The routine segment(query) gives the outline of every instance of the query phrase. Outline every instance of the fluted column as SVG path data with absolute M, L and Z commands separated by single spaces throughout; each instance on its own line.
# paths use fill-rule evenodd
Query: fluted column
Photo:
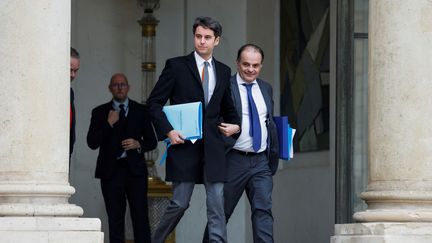
M 408 1 L 404 0 L 370 0 L 369 33 L 369 155 L 369 177 L 368 190 L 361 195 L 368 205 L 368 210 L 354 214 L 354 220 L 372 222 L 381 221 L 432 222 L 432 87 L 432 2 L 427 0 Z
M 101 242 L 104 236 L 100 231 L 100 220 L 76 218 L 84 213 L 82 208 L 68 203 L 68 198 L 76 191 L 68 183 L 69 151 L 69 98 L 70 80 L 69 75 L 71 5 L 70 1 L 47 0 L 29 1 L 1 0 L 0 5 L 0 110 L 0 216 L 4 216 L 0 221 L 0 242 Z
M 70 1 L 45 0 L 31 1 L 17 1 L 9 0 L 1 3 L 0 26 L 0 47 L 1 57 L 0 78 L 1 82 L 0 97 L 0 128 L 1 132 L 0 149 L 0 216 L 48 215 L 79 216 L 84 212 L 81 208 L 67 203 L 69 196 L 75 192 L 68 182 L 69 91 L 70 83 L 69 73 L 70 19 Z
M 368 136 L 369 176 L 368 189 L 361 196 L 369 206 L 365 211 L 355 213 L 353 217 L 358 223 L 336 225 L 332 243 L 427 243 L 432 242 L 432 109 L 432 2 L 428 0 L 369 0 L 369 79 Z

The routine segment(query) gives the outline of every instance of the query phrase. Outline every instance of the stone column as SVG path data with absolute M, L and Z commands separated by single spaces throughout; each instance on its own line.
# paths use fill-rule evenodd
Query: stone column
M 368 205 L 368 210 L 354 214 L 354 220 L 369 222 L 383 221 L 402 222 L 432 222 L 432 216 L 432 37 L 432 1 L 424 0 L 409 1 L 399 0 L 374 0 L 370 2 L 369 65 L 369 113 L 369 177 L 368 190 L 361 195 Z
M 432 69 L 432 1 L 424 0 L 409 1 L 403 0 L 370 0 L 369 5 L 369 115 L 369 182 L 367 191 L 361 195 L 368 205 L 368 210 L 354 214 L 354 220 L 365 223 L 338 225 L 332 242 L 432 242 L 432 209 Z
M 83 214 L 82 208 L 68 203 L 68 198 L 76 191 L 68 183 L 69 152 L 69 92 L 70 83 L 69 72 L 71 5 L 70 1 L 47 0 L 29 1 L 1 0 L 0 5 L 0 99 L 0 215 L 0 242 L 103 242 L 103 235 L 100 230 L 100 219 L 77 218 Z

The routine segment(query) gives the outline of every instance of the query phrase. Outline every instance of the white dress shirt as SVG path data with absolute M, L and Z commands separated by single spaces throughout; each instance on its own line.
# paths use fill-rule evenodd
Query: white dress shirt
M 120 104 L 123 104 L 124 106 L 125 113 L 125 117 L 127 117 L 129 109 L 129 105 L 128 107 L 129 101 L 127 97 L 123 103 L 121 103 L 113 99 L 113 106 L 114 110 L 120 112 Z
M 199 69 L 200 78 L 201 80 L 204 64 L 204 63 L 206 60 L 209 64 L 208 70 L 209 74 L 208 95 L 208 99 L 207 104 L 210 101 L 216 85 L 216 78 L 214 64 L 212 58 L 205 60 L 200 56 L 198 55 L 196 51 L 194 52 L 195 60 L 197 65 L 198 71 Z
M 250 126 L 249 117 L 249 106 L 246 87 L 242 83 L 246 83 L 240 76 L 237 72 L 236 78 L 241 100 L 242 108 L 242 116 L 241 133 L 235 144 L 233 148 L 237 150 L 248 152 L 254 152 L 253 147 L 253 140 L 249 133 Z M 265 101 L 259 86 L 255 79 L 252 86 L 252 95 L 256 106 L 258 111 L 261 128 L 261 148 L 256 152 L 263 152 L 267 147 L 267 139 L 268 133 L 266 124 L 266 120 L 268 115 L 267 108 Z

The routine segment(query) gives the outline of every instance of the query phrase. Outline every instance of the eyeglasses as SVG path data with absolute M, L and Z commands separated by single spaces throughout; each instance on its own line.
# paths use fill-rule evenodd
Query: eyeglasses
M 120 83 L 116 84 L 111 84 L 110 87 L 116 88 L 120 89 L 128 87 L 129 85 L 125 83 Z

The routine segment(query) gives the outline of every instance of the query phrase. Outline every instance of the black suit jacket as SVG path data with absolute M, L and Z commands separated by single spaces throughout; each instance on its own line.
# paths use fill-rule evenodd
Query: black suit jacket
M 150 122 L 147 109 L 145 106 L 129 99 L 129 110 L 127 116 L 126 134 L 121 134 L 118 126 L 119 122 L 115 123 L 112 128 L 107 121 L 109 111 L 113 109 L 113 103 L 111 101 L 95 108 L 92 112 L 91 122 L 87 136 L 87 142 L 89 147 L 94 150 L 99 148 L 99 154 L 97 159 L 97 163 L 95 175 L 96 178 L 109 179 L 114 174 L 116 166 L 116 154 L 120 146 L 121 136 L 124 138 L 132 138 L 140 142 L 141 146 L 141 151 L 135 150 L 127 150 L 127 161 L 131 172 L 136 175 L 147 175 L 147 166 L 142 153 L 153 149 L 157 146 L 157 141 Z
M 273 94 L 271 85 L 260 79 L 256 79 L 264 99 L 267 109 L 268 113 L 266 122 L 267 126 L 268 135 L 267 142 L 267 153 L 269 164 L 270 169 L 273 175 L 276 173 L 278 167 L 279 157 L 279 146 L 277 129 L 273 119 L 274 102 L 273 101 Z M 241 121 L 242 117 L 242 105 L 238 84 L 236 79 L 236 75 L 231 76 L 231 85 L 232 95 L 236 108 L 236 109 Z M 236 140 L 228 138 L 226 145 L 228 152 L 235 145 Z
M 207 180 L 211 182 L 224 182 L 226 179 L 226 162 L 224 152 L 224 141 L 222 136 L 217 127 L 222 117 L 227 123 L 240 124 L 239 119 L 232 100 L 229 81 L 231 75 L 229 67 L 224 64 L 217 61 L 213 57 L 215 69 L 216 83 L 213 95 L 207 106 L 203 110 L 203 139 L 198 141 L 194 144 L 187 140 L 184 144 L 174 145 L 169 148 L 166 163 L 166 181 L 182 182 L 187 181 L 199 183 L 202 182 L 204 170 L 206 172 Z M 162 140 L 166 134 L 173 129 L 162 110 L 168 99 L 171 105 L 201 101 L 204 105 L 204 94 L 193 51 L 190 55 L 168 59 L 157 83 L 151 93 L 147 102 L 154 126 L 157 133 Z

